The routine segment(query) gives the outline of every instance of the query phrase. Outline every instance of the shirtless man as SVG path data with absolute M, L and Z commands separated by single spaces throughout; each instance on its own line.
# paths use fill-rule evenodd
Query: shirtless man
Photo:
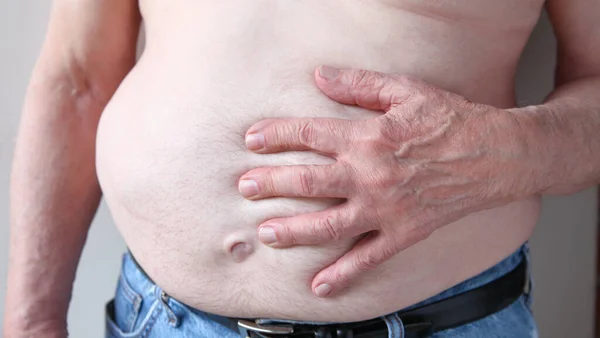
M 513 81 L 518 59 L 544 5 L 544 0 L 212 1 L 55 0 L 47 37 L 29 87 L 16 147 L 12 184 L 10 267 L 4 328 L 4 337 L 65 337 L 67 310 L 79 255 L 102 193 L 131 252 L 125 255 L 115 298 L 107 307 L 107 336 L 114 337 L 255 337 L 426 337 L 536 337 L 526 284 L 527 241 L 538 219 L 541 194 L 570 194 L 597 183 L 600 176 L 600 4 L 593 0 L 553 0 L 546 3 L 559 41 L 557 89 L 543 105 L 515 109 Z M 472 304 L 481 301 L 471 290 L 479 290 L 495 301 L 492 313 L 480 313 Z M 147 33 L 145 50 L 136 63 L 136 42 L 142 17 Z M 437 300 L 447 308 L 429 307 L 433 314 L 406 315 L 408 307 L 421 310 Z M 449 296 L 465 293 L 458 303 L 448 303 Z

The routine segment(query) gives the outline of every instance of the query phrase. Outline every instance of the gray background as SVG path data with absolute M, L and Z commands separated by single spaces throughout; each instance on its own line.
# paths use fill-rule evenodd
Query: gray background
M 594 317 L 597 202 L 595 189 L 588 190 L 568 197 L 545 197 L 542 216 L 532 240 L 536 299 L 534 309 L 543 338 L 568 337 L 589 338 L 593 337 Z M 17 1 L 0 1 L 0 234 L 0 317 L 3 313 L 7 264 L 8 220 L 8 195 L 9 173 L 15 134 L 24 93 L 29 76 L 43 40 L 49 8 L 49 1 L 21 0 Z M 71 337 L 101 337 L 103 330 L 103 305 L 111 297 L 117 276 L 120 256 L 125 247 L 103 204 L 94 222 L 77 275 L 69 317 Z M 552 88 L 555 40 L 545 16 L 536 28 L 524 54 L 517 79 L 517 87 L 520 104 L 539 103 Z

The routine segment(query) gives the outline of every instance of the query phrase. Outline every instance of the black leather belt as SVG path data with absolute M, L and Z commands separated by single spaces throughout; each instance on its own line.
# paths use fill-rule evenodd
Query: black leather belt
M 527 272 L 527 263 L 524 259 L 515 269 L 500 278 L 482 286 L 428 305 L 397 313 L 402 321 L 405 332 L 405 338 L 425 338 L 438 331 L 460 326 L 483 318 L 499 311 L 516 301 L 525 291 L 528 279 Z M 238 326 L 246 338 L 281 338 L 285 337 L 302 338 L 387 338 L 389 333 L 385 321 L 380 318 L 365 321 L 339 324 L 323 325 L 295 324 L 278 323 L 263 325 L 251 320 L 235 318 L 231 318 Z

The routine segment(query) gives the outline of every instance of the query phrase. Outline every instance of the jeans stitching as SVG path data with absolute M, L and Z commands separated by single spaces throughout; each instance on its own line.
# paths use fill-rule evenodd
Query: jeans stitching
M 122 284 L 125 292 L 132 302 L 140 298 L 142 297 L 130 286 L 130 285 L 128 281 L 125 277 L 125 269 L 124 269 L 126 262 L 126 254 L 124 254 L 122 260 L 122 265 L 120 277 L 120 281 Z
M 126 256 L 124 254 L 121 272 L 119 279 L 120 289 L 124 291 L 121 294 L 127 298 L 131 306 L 131 311 L 126 318 L 125 326 L 127 331 L 133 331 L 135 324 L 139 314 L 139 310 L 141 303 L 142 298 L 130 285 L 128 281 L 125 277 L 124 265 L 125 265 Z
M 158 317 L 162 311 L 162 307 L 158 305 L 158 300 L 156 300 L 155 307 L 150 319 L 148 321 L 145 326 L 141 336 L 140 338 L 144 338 L 147 337 L 151 333 L 158 318 Z
M 123 290 L 124 295 L 132 302 L 136 300 L 140 296 L 132 290 L 132 289 L 128 284 L 123 275 L 122 273 L 120 277 L 120 281 Z

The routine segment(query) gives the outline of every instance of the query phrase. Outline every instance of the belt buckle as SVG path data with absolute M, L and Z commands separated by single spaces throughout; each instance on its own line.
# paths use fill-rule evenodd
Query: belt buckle
M 247 320 L 238 320 L 237 323 L 238 327 L 245 331 L 247 337 L 251 337 L 246 331 L 250 331 L 261 334 L 282 335 L 290 334 L 294 332 L 293 325 L 263 325 Z

